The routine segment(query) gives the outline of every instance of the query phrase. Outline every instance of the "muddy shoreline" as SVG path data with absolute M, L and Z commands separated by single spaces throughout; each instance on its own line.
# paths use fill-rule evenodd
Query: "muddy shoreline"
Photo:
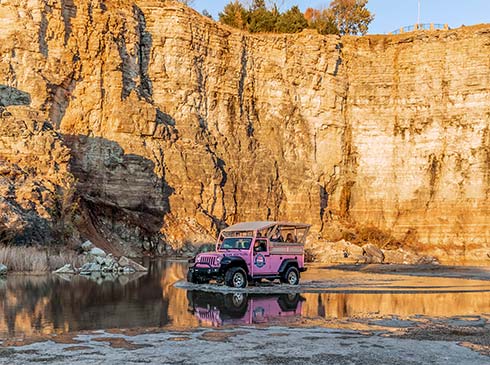
M 18 346 L 0 347 L 0 364 L 26 364 L 42 362 L 51 364 L 122 363 L 128 364 L 145 363 L 176 364 L 216 364 L 216 353 L 222 362 L 230 363 L 273 364 L 314 364 L 337 363 L 362 364 L 445 364 L 449 363 L 470 364 L 490 364 L 488 340 L 490 335 L 488 329 L 465 327 L 459 330 L 447 325 L 439 325 L 435 331 L 421 331 L 393 328 L 386 330 L 357 330 L 309 326 L 293 327 L 274 326 L 270 327 L 249 326 L 236 328 L 163 331 L 143 331 L 129 334 L 124 331 L 99 331 L 91 333 L 74 334 L 72 338 L 66 337 L 59 340 L 54 339 Z M 464 332 L 464 337 L 456 338 L 455 331 Z

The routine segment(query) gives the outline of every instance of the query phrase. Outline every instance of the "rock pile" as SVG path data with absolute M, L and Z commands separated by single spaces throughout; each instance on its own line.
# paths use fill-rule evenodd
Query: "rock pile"
M 95 246 L 89 240 L 80 245 L 86 257 L 85 263 L 78 269 L 71 264 L 67 264 L 55 271 L 53 273 L 62 274 L 70 274 L 91 275 L 95 273 L 110 273 L 114 275 L 125 274 L 131 274 L 137 272 L 146 272 L 147 268 L 124 256 L 117 258 L 113 257 L 112 254 L 108 254 L 103 250 Z
M 342 239 L 336 242 L 316 242 L 309 245 L 308 252 L 313 259 L 312 261 L 327 263 L 358 264 L 407 264 L 411 265 L 434 264 L 439 264 L 438 260 L 431 256 L 421 256 L 409 250 L 401 248 L 394 250 L 384 250 L 371 243 L 367 243 L 361 247 Z

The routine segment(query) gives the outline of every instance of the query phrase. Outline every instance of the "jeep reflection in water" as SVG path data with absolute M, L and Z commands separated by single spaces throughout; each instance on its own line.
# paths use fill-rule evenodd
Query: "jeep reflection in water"
M 283 284 L 298 285 L 300 278 L 300 273 L 306 270 L 304 263 L 304 244 L 310 225 L 281 222 L 249 222 L 236 224 L 225 229 L 220 233 L 216 246 L 216 252 L 199 253 L 194 259 L 192 264 L 188 271 L 187 280 L 192 283 L 204 284 L 214 280 L 222 282 L 231 287 L 242 288 L 246 287 L 249 281 L 256 282 L 265 279 L 272 281 L 278 278 Z
M 285 294 L 273 295 L 238 293 L 213 293 L 198 291 L 188 291 L 187 296 L 189 305 L 188 311 L 196 317 L 200 323 L 208 326 L 217 327 L 233 325 L 240 326 L 254 324 L 262 324 L 270 322 L 283 323 L 287 322 L 291 323 L 301 318 L 302 312 L 302 303 L 305 299 L 299 294 Z

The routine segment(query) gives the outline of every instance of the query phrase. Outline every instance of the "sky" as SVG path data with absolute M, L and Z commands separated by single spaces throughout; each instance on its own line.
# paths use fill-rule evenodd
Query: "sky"
M 469 25 L 483 23 L 490 23 L 490 0 L 420 0 L 421 8 L 421 23 L 447 23 L 452 29 L 463 25 Z M 370 24 L 369 33 L 374 34 L 381 34 L 393 31 L 403 26 L 413 25 L 417 23 L 418 11 L 418 0 L 369 0 L 368 5 L 369 10 L 375 14 L 375 20 Z M 200 12 L 204 9 L 208 10 L 213 16 L 215 20 L 218 19 L 218 14 L 230 0 L 194 0 L 193 7 Z M 293 5 L 298 5 L 303 11 L 309 7 L 320 8 L 327 7 L 330 1 L 326 0 L 322 1 L 318 0 L 278 0 L 277 4 L 284 4 L 279 8 L 283 11 L 288 9 Z

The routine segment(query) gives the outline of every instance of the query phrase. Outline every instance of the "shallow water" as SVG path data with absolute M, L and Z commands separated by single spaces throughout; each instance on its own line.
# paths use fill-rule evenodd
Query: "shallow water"
M 236 293 L 223 291 L 217 292 L 179 289 L 173 285 L 185 277 L 187 262 L 161 260 L 144 262 L 150 269 L 147 274 L 115 278 L 107 277 L 86 278 L 54 275 L 36 276 L 11 275 L 5 280 L 0 278 L 0 338 L 18 338 L 76 331 L 124 328 L 144 329 L 149 328 L 186 329 L 200 327 L 232 326 L 253 324 L 296 325 L 311 319 L 317 325 L 330 320 L 371 321 L 386 318 L 404 319 L 426 317 L 440 317 L 487 318 L 490 313 L 490 281 L 440 277 L 344 271 L 313 267 L 304 275 L 302 288 L 307 292 L 267 294 L 273 289 L 267 285 L 244 292 Z

